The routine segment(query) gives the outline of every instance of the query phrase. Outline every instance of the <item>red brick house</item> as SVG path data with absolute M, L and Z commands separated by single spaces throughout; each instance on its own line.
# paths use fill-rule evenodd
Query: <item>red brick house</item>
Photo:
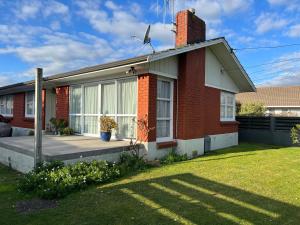
M 204 137 L 210 137 L 212 150 L 238 144 L 238 125 L 235 119 L 235 93 L 254 91 L 255 87 L 224 38 L 206 40 L 205 34 L 206 28 L 204 22 L 191 11 L 185 10 L 177 14 L 176 48 L 115 62 L 85 68 L 44 78 L 43 87 L 43 128 L 47 128 L 50 118 L 54 117 L 68 120 L 70 125 L 78 134 L 95 136 L 99 134 L 99 116 L 106 115 L 114 117 L 118 123 L 119 129 L 114 135 L 119 138 L 131 138 L 142 134 L 131 120 L 147 117 L 148 127 L 156 127 L 147 136 L 145 145 L 149 158 L 159 157 L 172 147 L 176 147 L 179 152 L 191 154 L 196 149 L 200 155 L 204 152 Z M 0 114 L 11 118 L 11 124 L 16 127 L 33 128 L 34 102 L 34 81 L 0 87 Z

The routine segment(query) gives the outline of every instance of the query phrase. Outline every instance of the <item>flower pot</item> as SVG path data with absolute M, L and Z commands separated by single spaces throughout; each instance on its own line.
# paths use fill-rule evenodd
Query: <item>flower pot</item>
M 111 138 L 111 132 L 100 132 L 100 136 L 103 141 L 109 142 Z

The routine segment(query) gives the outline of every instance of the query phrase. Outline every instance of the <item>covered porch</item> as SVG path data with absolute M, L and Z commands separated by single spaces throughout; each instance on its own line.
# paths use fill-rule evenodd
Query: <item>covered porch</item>
M 75 162 L 81 160 L 91 160 L 95 159 L 100 160 L 116 161 L 119 159 L 120 153 L 129 149 L 130 143 L 129 141 L 123 141 L 113 140 L 109 142 L 104 142 L 95 137 L 77 136 L 63 136 L 43 135 L 42 150 L 43 160 L 47 161 L 58 160 L 64 161 L 66 164 Z M 34 153 L 34 136 L 21 136 L 19 137 L 12 137 L 0 138 L 0 162 L 24 173 L 30 171 L 33 167 L 34 163 L 33 159 Z

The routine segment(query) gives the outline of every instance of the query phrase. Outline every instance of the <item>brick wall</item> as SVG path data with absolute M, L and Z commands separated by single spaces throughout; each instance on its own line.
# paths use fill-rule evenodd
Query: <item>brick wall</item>
M 203 107 L 205 111 L 205 135 L 210 135 L 227 133 L 238 132 L 238 122 L 221 122 L 220 119 L 220 100 L 221 90 L 214 88 L 209 87 L 205 87 L 205 107 Z
M 69 86 L 62 86 L 56 88 L 56 118 L 59 119 L 64 119 L 68 121 L 69 119 Z
M 206 37 L 206 27 L 205 22 L 192 13 L 192 12 L 188 10 L 184 10 L 179 12 L 178 11 L 176 18 L 177 29 L 176 36 L 176 46 L 183 46 L 189 44 L 197 43 L 203 41 L 205 41 Z
M 177 138 L 186 140 L 187 139 L 193 139 L 200 138 L 204 136 L 204 105 L 205 97 L 204 99 L 205 89 L 204 85 L 205 79 L 205 49 L 199 49 L 180 55 L 179 60 L 178 94 L 178 131 Z
M 157 85 L 157 79 L 156 75 L 150 74 L 143 74 L 138 77 L 138 112 L 137 114 L 138 120 L 143 119 L 147 116 L 148 124 L 147 124 L 149 128 L 153 128 L 156 127 L 156 107 Z M 156 130 L 151 130 L 149 134 L 147 135 L 146 135 L 138 129 L 138 138 L 141 140 L 148 142 L 156 141 Z
M 34 127 L 34 118 L 26 118 L 25 115 L 25 93 L 18 93 L 14 95 L 13 100 L 13 116 L 11 119 L 10 124 L 17 127 L 29 128 L 33 129 Z M 47 91 L 43 90 L 42 95 L 42 126 L 44 130 L 45 128 L 45 112 L 46 96 L 46 92 Z

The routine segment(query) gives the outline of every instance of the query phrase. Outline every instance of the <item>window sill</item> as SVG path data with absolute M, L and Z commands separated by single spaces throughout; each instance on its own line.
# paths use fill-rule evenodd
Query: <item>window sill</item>
M 25 116 L 24 121 L 34 121 L 34 117 L 31 117 Z
M 239 122 L 237 121 L 220 121 L 221 126 L 224 125 L 224 126 L 229 125 L 239 125 Z
M 162 149 L 166 148 L 175 147 L 177 146 L 177 142 L 176 140 L 172 140 L 172 141 L 161 142 L 157 143 L 157 149 Z

